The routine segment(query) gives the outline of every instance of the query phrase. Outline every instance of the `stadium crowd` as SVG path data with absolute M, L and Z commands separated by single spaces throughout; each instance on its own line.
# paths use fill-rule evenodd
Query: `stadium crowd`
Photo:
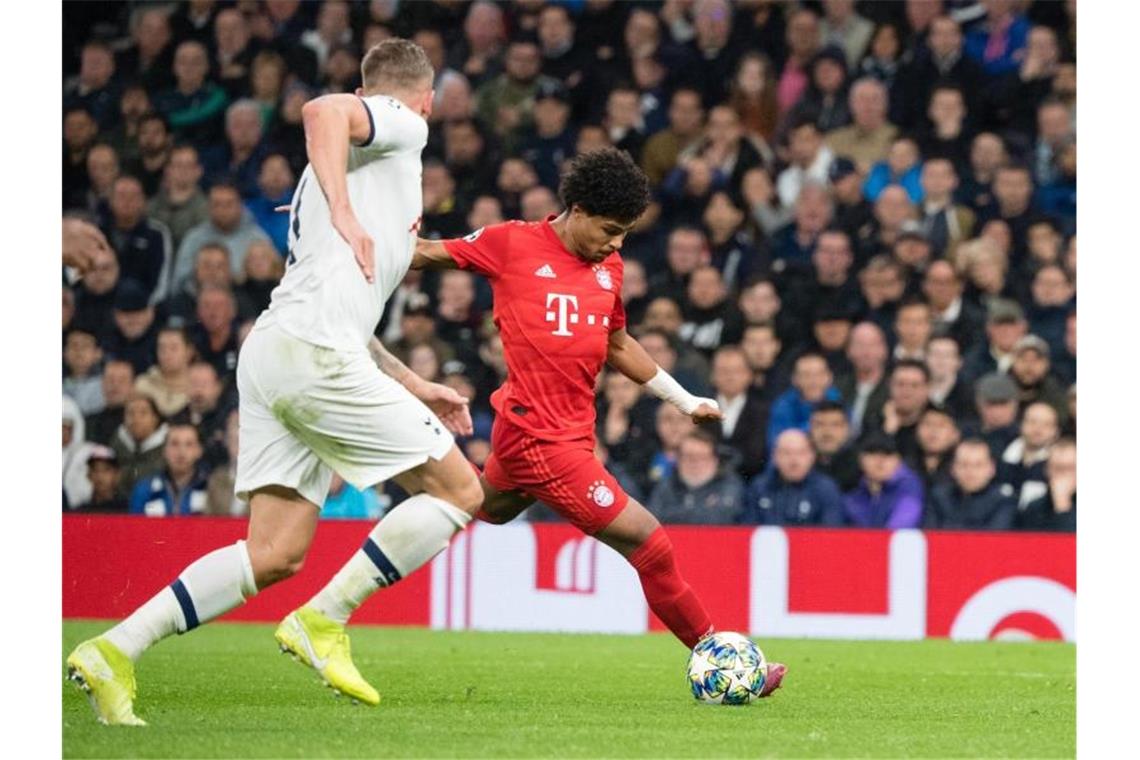
M 313 96 L 357 88 L 362 51 L 390 35 L 412 38 L 426 50 L 436 70 L 435 99 L 423 169 L 423 237 L 450 238 L 505 219 L 537 221 L 559 212 L 559 167 L 577 154 L 611 144 L 629 152 L 650 177 L 655 199 L 625 243 L 623 293 L 630 331 L 688 390 L 717 398 L 726 418 L 717 427 L 699 427 L 619 373 L 603 374 L 598 390 L 597 449 L 624 487 L 666 523 L 1074 530 L 1076 515 L 1076 3 L 951 0 L 780 2 L 761 0 L 412 2 L 182 1 L 64 4 L 63 212 L 96 222 L 110 243 L 82 278 L 65 269 L 63 288 L 63 509 L 173 515 L 244 513 L 232 494 L 238 426 L 233 374 L 241 343 L 285 269 L 289 200 L 306 160 L 300 107 Z M 470 399 L 476 432 L 462 447 L 480 465 L 490 451 L 490 394 L 506 373 L 486 283 L 466 272 L 410 273 L 394 295 L 376 334 L 419 375 L 451 385 Z M 377 518 L 401 493 L 390 483 L 362 492 L 336 478 L 322 515 Z M 530 519 L 554 516 L 537 504 Z

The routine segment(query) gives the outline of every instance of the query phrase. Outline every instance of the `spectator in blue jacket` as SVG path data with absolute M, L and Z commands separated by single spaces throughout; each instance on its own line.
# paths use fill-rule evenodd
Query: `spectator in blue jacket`
M 291 203 L 294 186 L 294 176 L 287 159 L 282 154 L 274 153 L 265 157 L 260 166 L 257 183 L 259 193 L 246 201 L 246 206 L 252 214 L 257 225 L 268 234 L 280 256 L 284 259 L 288 250 L 288 231 L 290 214 L 274 210 L 281 206 L 285 206 Z
M 186 516 L 206 513 L 207 504 L 207 475 L 198 467 L 203 453 L 197 429 L 192 424 L 182 423 L 169 426 L 163 452 L 164 469 L 152 476 L 141 478 L 135 485 L 130 496 L 129 513 L 153 517 Z
M 951 471 L 952 481 L 936 484 L 930 494 L 923 527 L 959 530 L 1007 530 L 1012 528 L 1016 510 L 1013 487 L 996 479 L 997 470 L 988 444 L 980 438 L 971 438 L 960 442 L 955 450 Z
M 815 455 L 807 435 L 798 430 L 786 430 L 777 440 L 773 465 L 749 483 L 745 496 L 741 522 L 747 524 L 778 525 L 817 525 L 840 526 L 844 523 L 842 497 L 834 481 L 830 478 L 814 469 Z
M 897 529 L 920 527 L 923 514 L 923 490 L 920 478 L 903 463 L 893 438 L 881 432 L 873 432 L 866 437 L 860 447 L 860 464 L 863 474 L 858 487 L 845 497 L 845 512 L 848 523 L 857 527 Z
M 923 166 L 918 146 L 914 139 L 908 136 L 900 136 L 893 141 L 888 151 L 886 159 L 873 165 L 863 187 L 864 197 L 872 203 L 876 201 L 884 189 L 893 184 L 899 185 L 905 189 L 911 201 L 916 204 L 921 203 L 923 198 L 923 189 L 920 181 Z
M 985 5 L 987 13 L 985 22 L 966 34 L 964 48 L 965 55 L 981 63 L 986 76 L 996 77 L 1017 69 L 1025 50 L 1030 29 L 1029 21 L 1015 10 L 1016 3 L 1011 0 L 989 0 Z
M 817 352 L 808 351 L 800 355 L 795 361 L 792 379 L 792 387 L 779 396 L 773 404 L 769 419 L 767 441 L 768 449 L 771 450 L 780 434 L 789 429 L 808 431 L 812 409 L 823 400 L 841 401 L 841 395 L 833 383 L 833 376 L 824 356 Z

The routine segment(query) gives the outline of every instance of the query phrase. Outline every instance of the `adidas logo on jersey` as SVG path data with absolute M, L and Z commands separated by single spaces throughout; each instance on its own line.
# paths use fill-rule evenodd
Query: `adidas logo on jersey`
M 534 274 L 539 277 L 554 279 L 556 276 L 553 270 L 549 264 L 544 264 L 543 266 L 536 270 Z

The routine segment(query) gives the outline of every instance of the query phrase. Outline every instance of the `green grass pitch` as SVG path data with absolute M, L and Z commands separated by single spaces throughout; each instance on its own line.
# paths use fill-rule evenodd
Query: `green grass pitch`
M 691 699 L 684 675 L 687 652 L 669 635 L 613 636 L 458 633 L 414 629 L 352 628 L 353 659 L 384 696 L 378 708 L 351 705 L 320 686 L 315 673 L 278 654 L 269 625 L 216 624 L 160 644 L 139 662 L 137 713 L 151 724 L 143 729 L 98 726 L 84 696 L 64 679 L 63 657 L 78 642 L 105 629 L 103 622 L 64 622 L 60 674 L 63 697 L 63 757 L 833 757 L 837 756 L 1006 757 L 1075 756 L 1075 648 L 1061 643 L 842 642 L 789 640 L 759 641 L 767 656 L 790 665 L 787 681 L 773 697 L 745 707 L 704 706 Z

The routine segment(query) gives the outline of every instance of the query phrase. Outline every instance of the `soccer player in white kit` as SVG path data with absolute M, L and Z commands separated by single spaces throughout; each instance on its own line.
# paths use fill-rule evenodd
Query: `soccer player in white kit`
M 434 73 L 423 50 L 407 40 L 388 39 L 373 47 L 362 61 L 363 89 L 355 95 L 328 95 L 305 104 L 303 112 L 309 163 L 291 202 L 287 271 L 242 348 L 236 373 L 241 407 L 236 493 L 251 504 L 247 539 L 204 555 L 124 621 L 102 635 L 81 644 L 67 658 L 70 677 L 85 690 L 100 721 L 111 724 L 145 725 L 134 713 L 134 662 L 150 645 L 174 633 L 183 633 L 240 605 L 258 591 L 299 571 L 311 543 L 333 471 L 363 489 L 391 477 L 413 496 L 389 512 L 333 580 L 308 603 L 285 618 L 275 633 L 280 647 L 319 672 L 325 683 L 357 700 L 376 705 L 380 697 L 352 665 L 345 625 L 349 616 L 370 594 L 422 566 L 467 525 L 483 499 L 476 473 L 455 445 L 451 432 L 470 433 L 471 423 L 465 400 L 450 388 L 423 380 L 385 351 L 373 334 L 386 301 L 410 267 L 422 208 L 420 155 L 427 139 Z

